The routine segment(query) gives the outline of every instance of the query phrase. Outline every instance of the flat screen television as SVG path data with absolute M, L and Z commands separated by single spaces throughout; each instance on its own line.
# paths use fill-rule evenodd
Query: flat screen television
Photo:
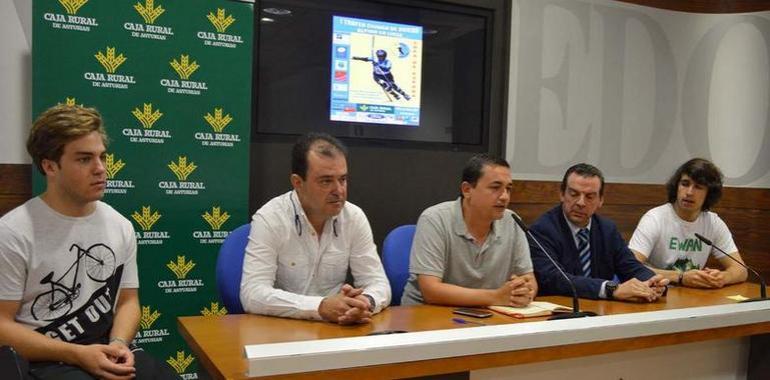
M 454 150 L 489 151 L 490 109 L 493 99 L 491 80 L 493 25 L 494 9 L 454 2 L 379 0 L 266 0 L 256 2 L 254 101 L 254 136 L 298 135 L 311 131 L 322 131 L 338 137 L 399 144 L 440 147 Z

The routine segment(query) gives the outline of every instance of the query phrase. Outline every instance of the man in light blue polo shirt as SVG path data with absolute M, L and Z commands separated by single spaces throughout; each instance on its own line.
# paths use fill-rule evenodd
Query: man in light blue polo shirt
M 410 276 L 405 288 L 402 300 L 403 305 L 424 303 L 460 306 L 482 306 L 497 305 L 524 306 L 530 303 L 537 291 L 528 243 L 523 231 L 515 224 L 507 207 L 512 189 L 512 182 L 509 164 L 503 159 L 482 154 L 471 157 L 462 172 L 461 197 L 454 201 L 444 202 L 426 209 L 419 218 L 410 257 Z

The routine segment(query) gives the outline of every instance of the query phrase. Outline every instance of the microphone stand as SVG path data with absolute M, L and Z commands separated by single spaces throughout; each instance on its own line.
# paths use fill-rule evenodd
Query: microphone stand
M 752 302 L 759 301 L 768 300 L 766 293 L 766 283 L 763 277 L 757 272 L 752 268 L 740 261 L 735 258 L 719 247 L 713 244 L 712 241 L 697 233 L 693 234 L 700 240 L 704 243 L 714 248 L 745 268 L 751 272 L 759 279 L 760 283 L 760 297 L 743 300 L 738 302 Z
M 579 302 L 576 289 L 572 281 L 553 258 L 545 249 L 536 238 L 534 235 L 519 217 L 514 213 L 512 213 L 512 217 L 516 223 L 536 244 L 570 285 L 572 293 L 572 312 L 568 313 L 561 313 L 555 314 L 547 319 L 553 320 L 579 318 L 592 316 L 596 316 L 596 313 L 589 311 L 580 311 Z

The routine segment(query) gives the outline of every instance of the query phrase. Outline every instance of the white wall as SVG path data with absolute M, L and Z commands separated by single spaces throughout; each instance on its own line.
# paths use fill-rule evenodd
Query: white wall
M 32 39 L 31 28 L 31 0 L 5 0 L 0 2 L 0 84 L 2 84 L 0 92 L 0 115 L 2 115 L 2 124 L 0 135 L 0 163 L 30 163 L 29 159 L 25 149 L 25 142 L 28 128 L 31 122 L 31 43 Z
M 583 161 L 595 164 L 614 182 L 661 183 L 683 162 L 695 156 L 710 158 L 723 170 L 729 185 L 770 188 L 770 12 L 728 15 L 708 15 L 668 11 L 605 0 L 513 0 L 508 127 L 506 151 L 516 178 L 558 180 L 569 165 Z

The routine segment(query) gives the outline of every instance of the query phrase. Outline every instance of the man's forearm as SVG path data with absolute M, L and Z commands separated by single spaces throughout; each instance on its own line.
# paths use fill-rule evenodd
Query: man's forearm
M 117 338 L 121 339 L 126 343 L 132 342 L 136 334 L 140 318 L 140 308 L 138 303 L 129 303 L 120 306 L 116 311 L 115 316 L 110 334 L 110 339 Z
M 244 310 L 248 313 L 286 317 L 298 319 L 322 319 L 317 310 L 324 297 L 320 296 L 310 296 L 293 293 L 265 285 L 242 284 L 241 299 Z
M 497 289 L 481 289 L 467 288 L 451 284 L 443 283 L 432 284 L 428 291 L 421 286 L 424 299 L 426 303 L 441 305 L 466 306 L 488 306 L 498 304 L 508 304 L 498 301 Z
M 744 267 L 737 265 L 732 266 L 728 268 L 724 271 L 725 275 L 725 284 L 731 284 L 738 283 L 746 281 L 748 276 L 748 272 Z
M 138 289 L 121 289 L 114 316 L 113 324 L 109 336 L 110 340 L 117 338 L 127 344 L 133 341 L 137 331 L 140 318 L 140 308 L 138 294 Z
M 0 325 L 0 344 L 12 346 L 17 351 L 26 359 L 32 362 L 37 361 L 58 361 L 73 365 L 77 365 L 75 351 L 79 348 L 77 344 L 70 343 L 55 339 L 39 333 L 24 326 L 14 321 L 3 321 Z
M 674 270 L 668 270 L 660 269 L 653 267 L 648 264 L 645 264 L 648 268 L 657 274 L 662 275 L 664 278 L 669 280 L 672 284 L 681 285 L 680 280 L 680 276 L 682 272 Z

